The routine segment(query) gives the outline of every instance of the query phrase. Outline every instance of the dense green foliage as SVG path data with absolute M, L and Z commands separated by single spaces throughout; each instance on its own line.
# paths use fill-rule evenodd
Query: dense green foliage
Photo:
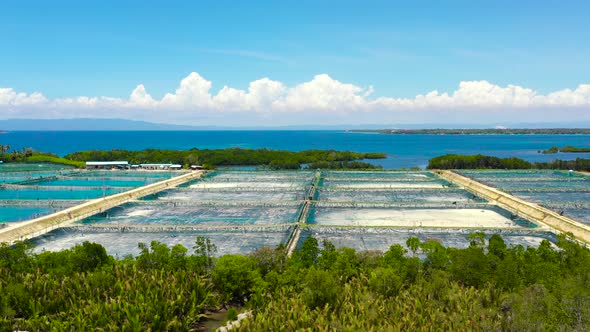
M 316 161 L 318 162 L 313 162 L 309 164 L 306 168 L 313 169 L 345 169 L 366 170 L 379 170 L 383 168 L 382 166 L 372 165 L 374 164 L 364 162 L 354 161 Z
M 574 160 L 561 160 L 557 159 L 549 162 L 537 162 L 533 163 L 517 158 L 503 158 L 481 155 L 459 155 L 449 154 L 430 159 L 427 169 L 552 169 L 567 170 L 590 171 L 590 159 L 586 159 L 578 158 Z
M 494 235 L 486 241 L 483 232 L 470 235 L 470 246 L 465 249 L 447 248 L 435 241 L 421 242 L 416 238 L 408 239 L 406 246 L 394 245 L 386 252 L 358 252 L 350 248 L 337 248 L 326 240 L 320 245 L 315 238 L 308 238 L 291 258 L 286 258 L 283 245 L 275 249 L 264 247 L 248 255 L 227 255 L 212 260 L 215 248 L 207 239 L 197 238 L 193 256 L 181 244 L 170 248 L 160 243 L 140 244 L 141 253 L 138 257 L 113 260 L 100 245 L 86 242 L 69 250 L 31 254 L 28 245 L 0 246 L 0 330 L 63 330 L 184 331 L 198 328 L 206 310 L 226 304 L 243 304 L 254 310 L 254 316 L 242 322 L 239 330 L 249 331 L 292 330 L 306 329 L 323 331 L 334 330 L 360 331 L 371 330 L 506 330 L 523 331 L 590 330 L 590 251 L 565 235 L 559 236 L 556 245 L 544 240 L 538 248 L 507 247 L 500 235 Z
M 258 307 L 253 319 L 245 321 L 240 329 L 245 331 L 310 329 L 322 331 L 335 330 L 360 331 L 432 330 L 455 331 L 498 330 L 530 331 L 553 330 L 589 330 L 590 323 L 590 251 L 561 235 L 556 248 L 546 240 L 537 248 L 507 247 L 500 236 L 494 235 L 486 242 L 480 232 L 471 236 L 471 245 L 465 250 L 446 248 L 434 241 L 422 243 L 417 238 L 409 239 L 406 246 L 414 252 L 409 257 L 406 248 L 396 244 L 383 254 L 372 252 L 356 252 L 349 248 L 336 248 L 328 242 L 319 247 L 314 239 L 309 239 L 295 255 L 282 266 L 283 273 L 270 272 L 262 276 L 270 285 L 265 304 Z M 416 253 L 421 254 L 423 259 L 416 258 Z
M 565 152 L 582 153 L 586 153 L 590 152 L 590 148 L 582 148 L 570 146 L 565 146 L 559 149 L 560 152 Z
M 546 169 L 574 170 L 583 171 L 590 171 L 590 159 L 577 158 L 574 160 L 561 160 L 557 159 L 547 163 L 535 163 L 535 168 Z
M 550 148 L 539 152 L 545 154 L 554 154 L 559 152 L 580 153 L 588 153 L 590 152 L 590 148 L 582 148 L 571 146 L 565 146 L 561 148 L 556 147 L 558 146 L 554 146 Z
M 43 331 L 91 331 L 102 330 L 143 331 L 188 330 L 197 327 L 205 307 L 215 305 L 217 299 L 212 294 L 210 281 L 203 277 L 205 267 L 200 265 L 203 260 L 201 255 L 187 255 L 187 249 L 181 246 L 171 248 L 153 241 L 149 247 L 140 243 L 141 253 L 136 259 L 130 258 L 118 261 L 107 255 L 105 249 L 99 245 L 86 242 L 71 249 L 58 252 L 45 252 L 35 255 L 28 253 L 29 246 L 20 243 L 12 247 L 3 244 L 0 248 L 0 331 L 20 330 Z
M 481 155 L 460 155 L 449 154 L 433 158 L 429 162 L 427 169 L 480 169 L 484 168 L 497 169 L 526 169 L 533 168 L 533 164 L 518 158 L 503 158 Z
M 11 145 L 6 145 L 0 144 L 0 161 L 6 162 L 21 161 L 26 161 L 26 159 L 34 154 L 33 149 L 29 148 L 24 148 L 20 151 L 13 149 L 11 152 Z
M 36 163 L 43 162 L 73 166 L 79 168 L 85 168 L 85 162 L 70 160 L 65 158 L 61 158 L 53 155 L 45 154 L 34 154 L 25 159 L 26 162 L 31 162 Z
M 545 150 L 539 151 L 539 153 L 546 154 L 555 154 L 559 152 L 559 148 L 557 146 L 553 146 Z
M 53 154 L 40 152 L 36 151 L 31 148 L 24 148 L 20 151 L 16 150 L 11 150 L 11 145 L 4 145 L 0 144 L 0 161 L 5 162 L 33 162 L 35 163 L 42 162 L 60 164 L 81 168 L 85 167 L 85 163 L 80 161 L 75 161 L 59 157 Z
M 364 159 L 375 159 L 386 158 L 385 154 L 379 153 L 361 153 L 346 151 L 324 150 L 309 150 L 297 152 L 280 150 L 258 149 L 257 150 L 236 148 L 211 150 L 200 150 L 196 148 L 184 151 L 151 149 L 136 151 L 119 150 L 103 151 L 94 150 L 90 151 L 76 152 L 68 155 L 64 158 L 80 161 L 96 161 L 125 160 L 135 164 L 146 163 L 174 163 L 183 165 L 206 164 L 217 166 L 245 165 L 266 166 L 272 169 L 300 169 L 302 164 L 310 164 L 320 162 L 332 163 L 339 162 L 349 162 Z

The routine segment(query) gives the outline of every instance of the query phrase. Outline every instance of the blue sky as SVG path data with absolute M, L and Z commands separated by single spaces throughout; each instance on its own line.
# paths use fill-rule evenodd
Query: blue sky
M 210 93 L 214 95 L 225 86 L 247 91 L 250 82 L 263 78 L 281 82 L 287 89 L 311 81 L 316 75 L 327 74 L 331 79 L 356 86 L 372 92 L 370 97 L 411 98 L 434 90 L 451 93 L 459 88 L 460 82 L 484 80 L 501 87 L 512 85 L 524 87 L 544 95 L 590 82 L 590 30 L 588 26 L 589 1 L 258 1 L 20 1 L 4 1 L 0 6 L 0 29 L 3 33 L 0 51 L 0 87 L 27 94 L 39 92 L 48 100 L 81 96 L 105 96 L 125 99 L 140 83 L 156 101 L 177 89 L 181 80 L 193 71 L 211 83 Z M 10 112 L 2 117 L 18 116 L 23 108 L 12 102 Z

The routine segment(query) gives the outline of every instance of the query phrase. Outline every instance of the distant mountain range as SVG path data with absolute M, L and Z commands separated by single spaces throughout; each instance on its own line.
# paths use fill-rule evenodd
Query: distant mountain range
M 81 118 L 79 119 L 14 119 L 0 120 L 0 132 L 5 131 L 179 131 L 202 130 L 356 130 L 402 129 L 479 129 L 504 128 L 590 128 L 590 123 L 579 122 L 575 123 L 526 123 L 484 124 L 360 124 L 318 125 L 263 126 L 249 126 L 245 127 L 235 126 L 199 126 L 168 124 L 122 119 L 101 119 Z
M 132 131 L 181 130 L 194 130 L 213 129 L 213 127 L 199 127 L 179 125 L 155 123 L 140 121 L 121 119 L 95 119 L 84 118 L 80 119 L 16 119 L 0 120 L 0 130 L 3 131 Z

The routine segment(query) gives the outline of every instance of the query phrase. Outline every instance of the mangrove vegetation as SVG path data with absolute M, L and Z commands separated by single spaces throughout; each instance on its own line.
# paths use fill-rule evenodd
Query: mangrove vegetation
M 568 153 L 590 153 L 590 148 L 583 148 L 571 146 L 568 145 L 561 148 L 559 148 L 556 146 L 551 147 L 548 149 L 540 151 L 538 152 L 545 154 L 554 154 L 559 152 Z
M 261 166 L 273 169 L 299 169 L 306 164 L 310 167 L 319 166 L 325 166 L 325 168 L 379 168 L 366 162 L 352 163 L 366 159 L 382 159 L 387 157 L 382 153 L 362 153 L 346 151 L 326 150 L 307 150 L 298 152 L 281 150 L 232 148 L 224 149 L 198 149 L 194 148 L 189 150 L 171 150 L 149 149 L 139 151 L 117 150 L 102 151 L 96 150 L 77 152 L 66 155 L 65 158 L 76 161 L 101 161 L 124 160 L 134 164 L 147 163 L 171 163 L 183 165 L 201 165 L 214 167 L 219 166 Z
M 529 162 L 519 158 L 502 158 L 491 156 L 479 155 L 462 155 L 448 154 L 430 159 L 427 169 L 544 169 L 567 170 L 590 171 L 590 159 L 586 159 L 578 158 L 574 160 L 561 160 L 557 159 L 547 162 Z
M 0 144 L 0 162 L 17 162 L 48 163 L 61 164 L 81 168 L 85 166 L 85 162 L 66 159 L 51 153 L 40 152 L 30 148 L 22 148 L 21 150 L 11 149 L 11 145 L 6 145 Z
M 393 245 L 385 252 L 336 248 L 331 242 L 307 238 L 291 257 L 286 257 L 284 245 L 276 248 L 263 247 L 247 255 L 224 255 L 214 259 L 216 248 L 208 239 L 198 237 L 193 248 L 176 245 L 171 248 L 161 243 L 139 244 L 139 255 L 118 260 L 108 255 L 102 245 L 86 242 L 67 250 L 34 254 L 27 243 L 0 246 L 0 330 L 59 331 L 192 331 L 202 329 L 207 313 L 224 308 L 241 307 L 253 310 L 253 316 L 241 322 L 239 331 L 341 330 L 346 331 L 444 330 L 449 331 L 586 331 L 590 329 L 590 251 L 567 235 L 559 235 L 555 244 L 545 240 L 538 247 L 508 246 L 499 235 L 486 236 L 482 233 L 474 233 L 468 237 L 469 245 L 466 249 L 448 248 L 433 240 L 422 242 L 417 238 L 409 238 L 405 246 Z

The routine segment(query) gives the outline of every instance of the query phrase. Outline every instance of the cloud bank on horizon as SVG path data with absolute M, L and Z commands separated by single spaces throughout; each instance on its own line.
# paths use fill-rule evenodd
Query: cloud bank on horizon
M 357 121 L 367 123 L 381 123 L 385 121 L 422 121 L 425 117 L 442 116 L 451 121 L 455 119 L 452 114 L 471 117 L 474 121 L 522 121 L 534 114 L 540 115 L 540 121 L 562 119 L 565 111 L 575 112 L 577 116 L 590 114 L 590 84 L 581 84 L 573 89 L 565 89 L 543 94 L 532 89 L 515 85 L 499 86 L 486 81 L 462 81 L 452 93 L 433 91 L 410 98 L 373 97 L 373 86 L 363 87 L 349 83 L 343 83 L 325 74 L 316 75 L 312 80 L 289 87 L 281 82 L 265 78 L 250 82 L 247 91 L 225 86 L 215 94 L 211 93 L 212 83 L 194 71 L 182 80 L 174 93 L 167 93 L 160 99 L 153 98 L 143 84 L 139 84 L 131 93 L 128 98 L 83 96 L 49 99 L 39 92 L 28 93 L 16 91 L 11 88 L 0 88 L 0 118 L 119 118 L 189 124 L 220 124 L 238 125 L 243 123 L 272 125 L 277 124 L 284 125 L 298 118 L 298 124 L 319 121 L 323 124 L 333 124 L 342 121 Z M 277 119 L 284 119 L 287 123 L 277 123 Z M 588 120 L 587 116 L 575 120 Z

